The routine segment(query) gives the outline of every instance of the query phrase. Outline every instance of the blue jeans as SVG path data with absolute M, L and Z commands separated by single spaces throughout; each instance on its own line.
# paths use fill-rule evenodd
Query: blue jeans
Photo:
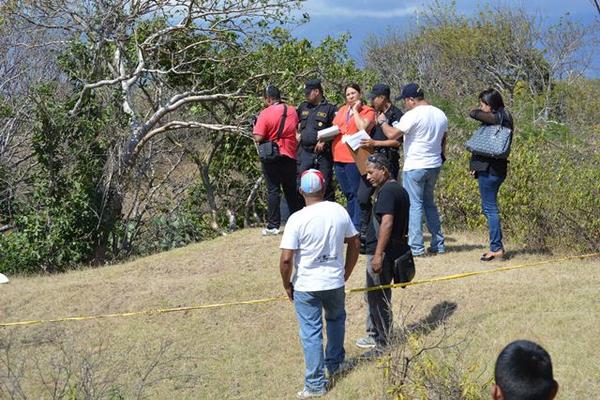
M 403 186 L 407 191 L 410 199 L 409 222 L 409 244 L 414 255 L 422 255 L 425 251 L 422 227 L 423 212 L 424 213 L 428 230 L 431 234 L 431 251 L 441 253 L 445 251 L 444 237 L 441 230 L 441 224 L 438 211 L 434 201 L 434 189 L 441 167 L 436 168 L 418 169 L 403 172 Z
M 300 338 L 303 346 L 306 370 L 304 387 L 310 391 L 320 391 L 326 388 L 325 367 L 332 375 L 344 360 L 345 356 L 344 343 L 346 314 L 345 309 L 345 294 L 344 287 L 336 289 L 320 291 L 306 292 L 294 291 L 294 303 L 300 328 Z M 327 336 L 327 343 L 324 355 L 323 350 L 323 329 L 322 312 L 324 308 Z
M 347 202 L 346 209 L 356 229 L 360 231 L 360 208 L 357 194 L 361 178 L 360 173 L 355 163 L 349 163 L 335 162 L 334 167 L 336 178 L 339 185 L 346 198 Z
M 499 189 L 505 178 L 506 177 L 493 175 L 487 172 L 478 172 L 477 174 L 483 213 L 486 217 L 488 223 L 490 243 L 490 250 L 495 252 L 503 249 L 502 238 L 502 233 L 499 212 L 497 202 L 497 196 Z

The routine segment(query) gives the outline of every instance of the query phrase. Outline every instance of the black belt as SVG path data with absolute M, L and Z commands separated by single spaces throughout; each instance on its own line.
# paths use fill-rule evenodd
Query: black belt
M 305 145 L 301 143 L 300 142 L 300 147 L 309 152 L 314 152 L 314 151 L 316 144 L 314 145 Z M 332 146 L 328 143 L 325 144 L 324 152 L 327 152 L 331 147 Z

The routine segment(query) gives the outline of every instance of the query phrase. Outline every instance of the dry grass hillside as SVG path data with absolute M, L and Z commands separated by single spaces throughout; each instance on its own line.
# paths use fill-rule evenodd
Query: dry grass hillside
M 137 398 L 179 399 L 290 399 L 302 387 L 303 361 L 292 304 L 283 302 L 133 317 L 6 328 L 0 328 L 0 398 L 78 398 L 75 393 L 89 393 L 90 398 L 124 399 Z M 394 290 L 394 309 L 409 324 L 425 319 L 441 304 L 453 304 L 453 312 L 445 318 L 444 332 L 450 332 L 448 342 L 460 342 L 464 368 L 475 365 L 482 386 L 491 379 L 496 355 L 505 344 L 520 337 L 540 342 L 553 357 L 556 378 L 561 386 L 559 399 L 592 399 L 600 392 L 600 357 L 596 354 L 600 346 L 599 258 L 554 263 L 531 269 L 516 270 Z M 122 264 L 50 276 L 14 277 L 10 284 L 0 286 L 0 322 L 119 312 L 270 297 L 283 294 L 277 266 L 279 237 L 262 238 L 258 230 L 246 230 L 213 240 Z M 527 252 L 510 242 L 511 258 L 506 262 L 483 263 L 478 260 L 486 238 L 473 235 L 457 234 L 448 237 L 448 254 L 417 260 L 417 279 L 539 261 L 557 256 Z M 339 381 L 326 399 L 383 399 L 386 384 L 378 362 L 363 362 Z M 365 306 L 361 293 L 347 296 L 348 314 L 346 348 L 349 358 L 362 354 L 353 342 L 363 334 Z M 362 256 L 348 287 L 363 287 L 365 262 Z M 441 327 L 428 334 L 439 334 Z

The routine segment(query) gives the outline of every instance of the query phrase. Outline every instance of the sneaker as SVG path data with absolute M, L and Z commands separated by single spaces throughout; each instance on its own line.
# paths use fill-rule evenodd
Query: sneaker
M 356 346 L 360 348 L 366 349 L 370 349 L 375 348 L 376 344 L 377 344 L 375 340 L 372 336 L 368 336 L 361 338 L 356 341 Z
M 417 254 L 413 253 L 413 257 L 421 258 L 422 257 L 430 257 L 434 254 L 430 253 L 424 252 L 423 253 L 419 253 Z
M 356 367 L 356 361 L 354 360 L 344 360 L 337 368 L 334 372 L 329 374 L 329 378 L 334 379 L 336 378 L 344 375 Z
M 297 394 L 297 398 L 300 399 L 304 399 L 320 397 L 325 395 L 326 393 L 326 389 L 323 389 L 319 391 L 311 391 L 306 388 L 303 388 L 303 390 L 298 392 Z
M 445 249 L 440 250 L 436 249 L 434 249 L 431 247 L 428 248 L 428 253 L 434 255 L 438 254 L 440 255 L 445 254 Z
M 491 251 L 484 253 L 480 259 L 482 261 L 491 261 L 495 259 L 498 260 L 503 261 L 504 259 L 505 254 L 503 249 L 500 250 L 496 252 Z
M 266 228 L 262 230 L 262 236 L 275 236 L 279 234 L 280 232 L 281 231 L 277 228 Z
M 376 359 L 380 357 L 385 353 L 385 349 L 384 347 L 380 345 L 381 346 L 376 346 L 372 348 L 368 351 L 364 353 L 360 356 L 361 359 L 366 360 L 371 360 Z

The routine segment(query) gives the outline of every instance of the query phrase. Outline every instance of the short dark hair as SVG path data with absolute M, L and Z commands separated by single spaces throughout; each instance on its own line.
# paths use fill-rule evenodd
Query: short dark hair
M 271 98 L 275 100 L 281 100 L 281 93 L 278 87 L 274 85 L 268 85 L 265 89 L 264 93 L 264 97 L 267 98 Z
M 367 163 L 369 163 L 373 164 L 376 168 L 381 170 L 386 169 L 389 173 L 391 170 L 391 163 L 389 159 L 385 154 L 381 153 L 374 153 L 367 158 Z
M 483 91 L 479 94 L 479 99 L 485 104 L 491 107 L 492 111 L 497 111 L 500 109 L 505 107 L 501 94 L 495 89 L 490 88 Z
M 359 93 L 361 93 L 361 89 L 359 85 L 356 83 L 349 83 L 351 84 L 347 84 L 344 88 L 344 95 L 345 95 L 348 88 L 352 88 L 358 92 Z
M 495 367 L 495 378 L 496 384 L 501 390 L 505 400 L 549 400 L 556 384 L 553 378 L 552 362 L 549 354 L 540 346 L 533 342 L 525 340 L 518 340 L 507 345 L 498 356 Z

